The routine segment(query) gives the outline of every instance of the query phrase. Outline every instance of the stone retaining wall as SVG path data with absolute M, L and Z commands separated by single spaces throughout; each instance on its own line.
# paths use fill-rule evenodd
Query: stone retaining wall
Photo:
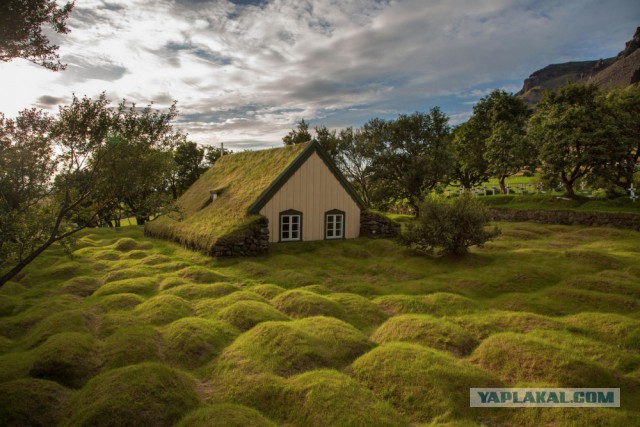
M 360 237 L 387 238 L 391 238 L 397 236 L 400 232 L 400 226 L 388 218 L 387 218 L 382 215 L 372 212 L 365 212 L 367 211 L 361 213 L 360 222 Z
M 269 231 L 267 218 L 263 217 L 259 219 L 247 229 L 235 236 L 226 236 L 219 239 L 214 248 L 212 255 L 216 257 L 255 256 L 262 254 L 268 251 L 269 247 Z
M 491 208 L 490 210 L 493 221 L 524 221 L 548 224 L 577 225 L 622 228 L 640 231 L 640 215 L 631 213 L 586 212 L 576 211 L 552 210 L 525 210 Z

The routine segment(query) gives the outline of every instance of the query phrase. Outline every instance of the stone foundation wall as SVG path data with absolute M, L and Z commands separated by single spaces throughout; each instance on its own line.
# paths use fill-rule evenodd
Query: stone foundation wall
M 269 248 L 269 236 L 268 219 L 263 217 L 258 220 L 248 229 L 234 236 L 226 236 L 218 240 L 213 250 L 212 256 L 219 257 L 256 256 L 267 252 Z
M 585 212 L 575 211 L 549 210 L 528 210 L 502 209 L 492 208 L 490 210 L 493 221 L 524 221 L 548 224 L 579 225 L 605 227 L 612 227 L 640 231 L 640 215 L 629 213 Z
M 389 238 L 395 237 L 400 234 L 400 226 L 391 220 L 379 214 L 371 212 L 362 212 L 360 219 L 360 237 Z

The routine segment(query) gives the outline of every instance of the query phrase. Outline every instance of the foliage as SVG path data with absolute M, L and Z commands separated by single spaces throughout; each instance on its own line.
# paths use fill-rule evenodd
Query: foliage
M 489 164 L 485 156 L 487 143 L 485 139 L 474 127 L 477 121 L 470 120 L 455 128 L 453 132 L 452 148 L 455 168 L 451 176 L 456 180 L 466 189 L 470 189 L 475 186 L 480 184 L 489 178 Z
M 297 124 L 296 128 L 291 130 L 288 134 L 284 136 L 282 140 L 285 145 L 292 145 L 310 142 L 312 139 L 311 135 L 308 129 L 310 125 L 302 118 Z
M 384 136 L 377 147 L 376 158 L 373 164 L 376 171 L 376 178 L 380 179 L 387 186 L 394 189 L 394 198 L 398 199 L 407 198 L 418 217 L 420 200 L 424 192 L 433 190 L 437 184 L 446 180 L 451 171 L 452 163 L 450 148 L 451 135 L 447 116 L 436 106 L 427 113 L 417 112 L 410 115 L 400 115 L 396 120 L 381 125 Z
M 574 196 L 574 184 L 580 179 L 588 177 L 602 169 L 613 168 L 616 163 L 622 161 L 629 152 L 628 139 L 620 140 L 612 109 L 601 100 L 598 88 L 593 85 L 577 85 L 569 84 L 558 91 L 545 93 L 529 123 L 528 134 L 539 150 L 543 173 L 547 177 L 560 179 L 567 196 Z
M 0 62 L 7 62 L 17 58 L 22 58 L 55 71 L 67 68 L 59 61 L 58 46 L 51 44 L 47 36 L 43 32 L 43 27 L 50 27 L 55 33 L 64 34 L 69 32 L 66 21 L 74 6 L 74 2 L 68 2 L 61 7 L 56 0 L 3 0 L 0 4 Z
M 427 252 L 438 250 L 444 254 L 461 255 L 465 254 L 470 246 L 481 245 L 499 234 L 499 229 L 489 230 L 485 229 L 490 219 L 488 211 L 482 202 L 468 193 L 464 194 L 450 203 L 437 196 L 427 196 L 420 207 L 421 217 L 417 226 L 410 226 L 407 232 L 403 235 L 402 239 L 405 244 Z

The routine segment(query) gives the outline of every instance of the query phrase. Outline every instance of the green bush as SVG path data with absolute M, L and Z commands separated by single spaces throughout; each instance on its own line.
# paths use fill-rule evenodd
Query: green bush
M 492 230 L 485 229 L 490 220 L 489 211 L 482 202 L 472 195 L 466 193 L 449 203 L 439 196 L 427 196 L 420 206 L 420 215 L 418 225 L 409 224 L 407 232 L 402 235 L 401 239 L 404 244 L 429 253 L 438 252 L 444 254 L 461 255 L 465 254 L 470 246 L 481 245 L 501 233 L 496 227 Z

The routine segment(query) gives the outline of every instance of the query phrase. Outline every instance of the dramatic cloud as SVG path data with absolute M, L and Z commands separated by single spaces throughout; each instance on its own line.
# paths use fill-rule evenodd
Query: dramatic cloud
M 0 65 L 0 93 L 0 110 L 10 115 L 30 105 L 55 110 L 56 103 L 69 99 L 71 94 L 95 96 L 104 91 L 116 101 L 123 97 L 142 105 L 152 100 L 160 107 L 167 107 L 176 99 L 182 114 L 179 124 L 197 142 L 216 144 L 223 141 L 230 147 L 251 148 L 279 145 L 284 134 L 301 118 L 333 127 L 359 125 L 373 117 L 393 117 L 400 113 L 428 109 L 439 104 L 455 124 L 468 119 L 473 103 L 496 87 L 515 92 L 530 73 L 550 63 L 614 56 L 631 36 L 640 21 L 640 9 L 634 0 L 584 0 L 571 2 L 490 0 L 471 2 L 460 0 L 425 1 L 421 0 L 259 0 L 85 0 L 77 3 L 69 23 L 71 34 L 55 39 L 68 70 L 56 74 L 20 60 Z

